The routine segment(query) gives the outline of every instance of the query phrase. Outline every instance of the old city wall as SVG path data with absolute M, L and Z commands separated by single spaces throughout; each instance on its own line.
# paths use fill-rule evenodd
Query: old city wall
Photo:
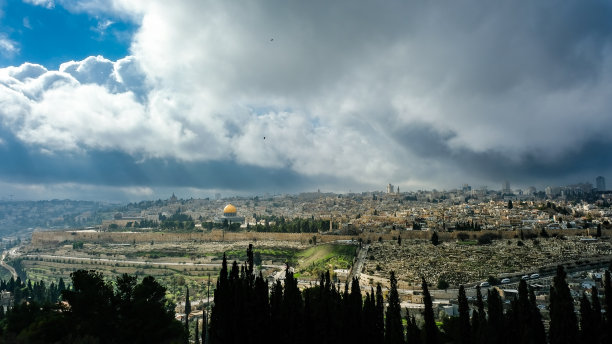
M 61 243 L 79 241 L 87 242 L 110 243 L 118 243 L 169 242 L 244 241 L 270 240 L 271 241 L 289 241 L 307 243 L 315 235 L 312 233 L 273 233 L 251 232 L 242 232 L 236 233 L 228 232 L 224 233 L 218 230 L 214 230 L 210 232 L 194 233 L 143 232 L 106 232 L 72 231 L 48 231 L 34 232 L 32 235 L 32 245 L 56 245 Z M 317 234 L 317 242 L 328 242 L 338 240 L 349 240 L 356 237 L 337 235 L 321 235 Z

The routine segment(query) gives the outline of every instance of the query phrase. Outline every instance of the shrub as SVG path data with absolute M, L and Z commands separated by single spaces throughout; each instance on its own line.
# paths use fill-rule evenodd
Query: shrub
M 478 239 L 478 244 L 480 245 L 484 245 L 491 244 L 493 240 L 501 239 L 501 235 L 497 234 L 489 233 L 488 233 L 481 235 Z
M 437 284 L 437 288 L 439 289 L 443 289 L 445 290 L 449 288 L 449 283 L 445 280 L 442 278 L 440 278 Z
M 469 234 L 465 233 L 458 233 L 457 235 L 457 239 L 461 241 L 465 241 L 469 239 Z

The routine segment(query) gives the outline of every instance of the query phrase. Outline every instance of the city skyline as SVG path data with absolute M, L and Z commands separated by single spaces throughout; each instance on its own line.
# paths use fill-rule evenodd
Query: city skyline
M 464 183 L 498 189 L 507 180 L 513 188 L 558 186 L 587 182 L 596 185 L 596 176 L 612 177 L 612 140 L 607 130 L 612 124 L 612 25 L 612 5 L 608 2 L 509 1 L 494 4 L 478 1 L 444 4 L 409 2 L 379 4 L 371 1 L 311 2 L 148 2 L 89 0 L 26 0 L 0 2 L 0 160 L 0 198 L 19 195 L 26 199 L 70 198 L 75 199 L 131 200 L 165 198 L 174 191 L 180 196 L 207 197 L 217 194 L 295 193 L 322 190 L 340 193 L 383 190 L 389 182 L 403 191 L 460 188 Z

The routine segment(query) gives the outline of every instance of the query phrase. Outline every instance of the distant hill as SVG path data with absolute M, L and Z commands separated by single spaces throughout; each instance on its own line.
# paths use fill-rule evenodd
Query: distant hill
M 100 224 L 103 219 L 111 218 L 113 210 L 120 205 L 100 202 L 86 201 L 62 200 L 49 200 L 47 201 L 0 201 L 0 236 L 4 237 L 27 234 L 37 228 L 50 229 L 73 228 L 91 226 Z

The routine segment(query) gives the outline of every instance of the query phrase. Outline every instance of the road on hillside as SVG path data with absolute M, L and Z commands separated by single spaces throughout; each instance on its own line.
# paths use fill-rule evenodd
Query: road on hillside
M 353 278 L 359 278 L 361 273 L 361 271 L 369 249 L 369 244 L 365 244 L 359 251 L 355 263 L 352 268 L 348 276 L 347 281 L 352 281 Z
M 95 261 L 113 263 L 122 263 L 138 265 L 172 266 L 190 266 L 213 267 L 220 267 L 223 263 L 204 263 L 182 262 L 162 262 L 156 261 L 154 262 L 150 261 L 128 260 L 101 258 L 77 257 L 72 256 L 50 255 L 43 254 L 41 255 L 36 255 L 31 254 L 27 255 L 24 255 L 24 257 L 35 258 L 60 259 L 65 259 L 87 261 Z M 284 269 L 285 265 L 261 265 L 264 267 L 271 268 Z M 229 269 L 229 263 L 228 266 Z
M 0 262 L 0 265 L 6 269 L 10 272 L 14 279 L 17 279 L 18 275 L 13 267 L 9 265 L 5 262 L 5 259 L 8 253 L 8 251 L 6 250 L 4 251 L 3 251 Z

